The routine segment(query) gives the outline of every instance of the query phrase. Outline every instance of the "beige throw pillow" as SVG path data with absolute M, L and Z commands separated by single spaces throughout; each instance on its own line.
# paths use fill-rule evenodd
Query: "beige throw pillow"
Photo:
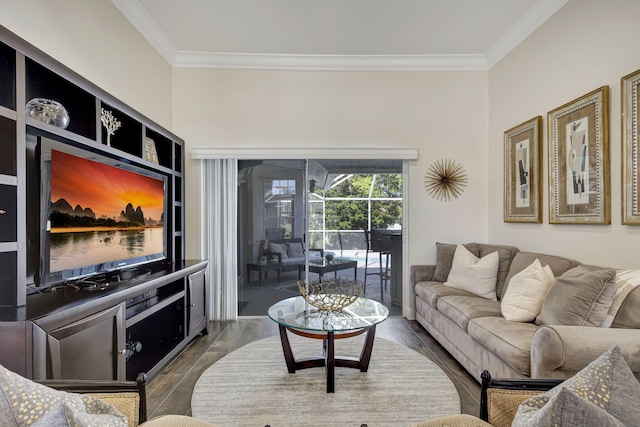
M 497 300 L 496 293 L 496 287 L 499 259 L 499 254 L 497 251 L 480 258 L 477 257 L 462 245 L 458 245 L 454 254 L 452 266 L 447 280 L 444 284 L 451 287 L 469 292 L 479 296 L 493 301 Z
M 540 313 L 536 319 L 537 325 L 563 325 L 586 326 L 601 326 L 612 303 L 615 290 L 615 284 L 616 270 L 609 268 L 585 265 L 580 265 L 569 270 L 558 277 L 550 288 L 544 301 Z
M 532 322 L 540 312 L 544 300 L 549 288 L 553 283 L 555 279 L 554 275 L 549 266 L 542 266 L 538 258 L 526 268 L 512 277 L 509 285 L 501 301 L 501 311 L 504 318 L 509 321 L 520 322 Z

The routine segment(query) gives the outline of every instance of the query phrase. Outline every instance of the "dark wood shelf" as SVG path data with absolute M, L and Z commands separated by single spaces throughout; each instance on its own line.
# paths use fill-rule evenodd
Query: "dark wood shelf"
M 173 148 L 173 141 L 148 128 L 146 130 L 146 137 L 151 139 L 154 142 L 158 159 L 160 165 L 170 168 L 173 168 L 173 156 L 172 152 Z
M 0 105 L 8 108 L 12 110 L 16 110 L 16 51 L 3 43 L 0 43 L 0 74 L 2 77 L 0 80 Z
M 96 141 L 96 104 L 94 96 L 27 57 L 25 61 L 26 77 L 26 103 L 35 98 L 43 98 L 53 100 L 62 104 L 69 114 L 70 120 L 66 130 L 92 140 Z
M 17 174 L 16 139 L 16 122 L 4 117 L 0 117 L 0 149 L 2 153 L 0 157 L 0 174 L 7 175 L 16 176 Z
M 111 111 L 114 117 L 121 122 L 121 127 L 116 130 L 110 138 L 111 147 L 112 147 L 140 158 L 143 158 L 142 129 L 142 124 L 119 110 L 107 104 L 101 106 L 107 111 Z M 101 125 L 102 141 L 103 145 L 107 143 L 107 131 L 105 127 Z

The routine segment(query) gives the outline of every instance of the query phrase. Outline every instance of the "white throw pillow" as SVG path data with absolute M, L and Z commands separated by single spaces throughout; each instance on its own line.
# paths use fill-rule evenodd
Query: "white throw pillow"
M 481 297 L 492 300 L 497 300 L 496 293 L 496 287 L 499 262 L 499 254 L 497 251 L 480 258 L 477 257 L 462 245 L 458 245 L 455 251 L 451 268 L 445 285 L 472 293 Z
M 510 281 L 504 296 L 501 302 L 501 311 L 504 318 L 509 321 L 520 322 L 533 322 L 540 312 L 545 297 L 550 287 L 554 282 L 555 278 L 553 273 L 548 265 L 543 267 L 537 258 L 532 264 L 512 277 Z

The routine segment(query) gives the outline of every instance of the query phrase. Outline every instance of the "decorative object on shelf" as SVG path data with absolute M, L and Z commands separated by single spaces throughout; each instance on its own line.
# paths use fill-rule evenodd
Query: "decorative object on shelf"
M 154 140 L 148 137 L 145 137 L 145 159 L 155 164 L 159 164 L 158 156 L 157 155 L 156 146 Z
M 106 145 L 111 147 L 110 139 L 111 135 L 113 135 L 117 129 L 121 127 L 122 123 L 114 117 L 112 111 L 106 110 L 103 108 L 101 108 L 101 121 L 107 132 L 107 138 Z
M 327 253 L 325 256 L 326 261 L 329 263 L 331 263 L 332 262 L 334 258 L 334 254 L 330 253 Z
M 425 186 L 428 194 L 440 201 L 450 201 L 452 196 L 457 199 L 462 193 L 468 181 L 466 172 L 462 166 L 453 160 L 447 159 L 441 159 L 433 163 L 429 168 L 425 176 Z
M 542 117 L 538 116 L 504 132 L 504 222 L 523 222 L 542 223 L 541 207 L 542 203 L 541 180 L 541 141 Z
M 549 222 L 561 224 L 610 224 L 609 163 L 609 125 L 608 121 L 609 101 L 609 86 L 603 86 L 548 113 L 549 193 Z
M 43 98 L 32 98 L 26 105 L 26 112 L 28 116 L 62 129 L 66 129 L 70 122 L 70 117 L 67 111 L 63 105 L 56 101 Z
M 339 279 L 322 282 L 322 281 L 307 283 L 298 280 L 298 287 L 301 294 L 305 301 L 322 311 L 330 311 L 334 312 L 339 311 L 356 301 L 362 292 L 363 286 L 362 281 L 350 281 L 337 278 Z
M 638 111 L 640 100 L 640 69 L 621 78 L 622 94 L 622 163 L 623 189 L 622 193 L 623 207 L 622 223 L 629 225 L 640 225 L 640 149 L 638 121 L 640 117 Z

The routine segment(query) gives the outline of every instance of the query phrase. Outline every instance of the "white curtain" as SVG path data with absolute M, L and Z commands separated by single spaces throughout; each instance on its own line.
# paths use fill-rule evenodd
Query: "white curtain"
M 204 254 L 209 263 L 209 278 L 211 286 L 211 297 L 210 306 L 211 320 L 234 320 L 238 317 L 237 303 L 237 159 L 209 159 L 203 161 L 204 165 L 203 181 L 203 222 L 202 227 L 203 233 Z

